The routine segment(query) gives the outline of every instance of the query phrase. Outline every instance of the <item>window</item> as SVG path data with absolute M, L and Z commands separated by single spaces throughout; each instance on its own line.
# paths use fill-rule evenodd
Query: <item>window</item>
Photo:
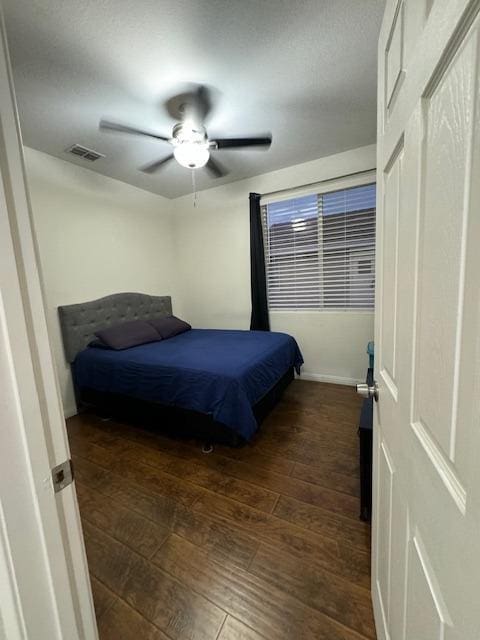
M 375 183 L 326 193 L 309 195 L 263 205 L 262 211 L 266 258 L 268 299 L 270 309 L 372 309 L 374 305 L 375 265 Z

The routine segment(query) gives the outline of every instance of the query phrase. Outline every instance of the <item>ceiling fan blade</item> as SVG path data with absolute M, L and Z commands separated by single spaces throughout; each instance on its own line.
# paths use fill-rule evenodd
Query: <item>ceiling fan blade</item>
M 211 141 L 218 149 L 233 148 L 237 148 L 257 146 L 263 146 L 270 147 L 272 140 L 271 134 L 266 136 L 258 137 L 232 138 L 220 138 Z
M 219 163 L 210 156 L 210 157 L 205 167 L 208 171 L 212 177 L 217 178 L 223 177 L 228 174 L 228 170 L 226 169 Z
M 99 124 L 99 128 L 103 130 L 108 130 L 134 134 L 139 135 L 150 137 L 159 140 L 168 141 L 171 139 L 166 137 L 130 126 L 112 122 L 105 120 L 101 120 Z
M 174 158 L 173 154 L 166 156 L 166 157 L 144 166 L 139 169 L 144 172 L 149 174 L 153 173 L 159 169 Z

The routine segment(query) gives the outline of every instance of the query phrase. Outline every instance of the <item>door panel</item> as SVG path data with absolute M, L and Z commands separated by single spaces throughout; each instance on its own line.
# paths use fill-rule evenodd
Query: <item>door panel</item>
M 401 177 L 402 149 L 395 151 L 394 158 L 390 161 L 384 177 L 384 196 L 385 202 L 383 222 L 383 274 L 382 283 L 384 303 L 382 309 L 382 331 L 381 366 L 380 373 L 396 401 L 398 392 L 396 380 L 396 332 L 398 311 L 397 306 L 398 250 L 398 234 L 400 214 L 400 183 Z
M 453 461 L 455 448 L 459 366 L 458 353 L 461 324 L 460 305 L 463 294 L 463 273 L 466 223 L 468 212 L 464 199 L 473 115 L 473 95 L 476 52 L 476 38 L 470 37 L 447 70 L 430 97 L 425 100 L 425 172 L 423 177 L 424 201 L 420 214 L 419 310 L 416 346 L 418 360 L 414 404 L 414 421 L 430 434 L 438 444 L 438 454 Z M 435 371 L 436 384 L 432 386 L 431 371 Z
M 383 442 L 378 451 L 378 469 L 379 477 L 377 503 L 378 505 L 377 518 L 376 571 L 376 585 L 383 618 L 388 624 L 389 614 L 389 602 L 391 558 L 392 505 L 392 498 L 394 471 L 390 457 L 387 451 L 386 443 Z
M 379 384 L 379 401 L 376 406 L 374 430 L 373 581 L 372 589 L 379 640 L 478 640 L 480 636 L 480 609 L 474 594 L 480 593 L 480 393 L 480 96 L 480 0 L 388 0 L 379 43 L 377 248 L 376 339 L 375 376 Z
M 387 628 L 391 629 L 390 640 L 404 640 L 404 626 L 405 618 L 403 608 L 398 606 L 399 602 L 405 602 L 406 584 L 406 572 L 410 533 L 407 512 L 404 502 L 404 494 L 399 484 L 393 483 L 392 502 L 390 571 L 389 608 L 388 623 Z M 400 561 L 391 561 L 399 558 Z
M 386 92 L 386 104 L 388 109 L 392 108 L 395 94 L 399 87 L 403 74 L 403 35 L 404 3 L 400 1 L 397 11 L 391 30 L 386 52 L 386 80 L 385 84 Z
M 414 54 L 414 50 L 420 35 L 426 23 L 431 6 L 433 0 L 419 0 L 409 1 L 407 0 L 405 8 L 404 23 L 404 56 L 406 67 L 409 63 L 410 56 Z
M 442 640 L 446 624 L 451 624 L 449 616 L 445 606 L 440 588 L 418 530 L 410 540 L 409 547 L 407 592 L 408 596 L 406 608 L 406 638 L 428 640 Z

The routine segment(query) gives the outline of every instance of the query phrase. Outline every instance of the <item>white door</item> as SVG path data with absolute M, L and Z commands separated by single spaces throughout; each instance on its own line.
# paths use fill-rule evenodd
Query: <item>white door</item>
M 77 504 L 73 484 L 55 494 L 50 469 L 69 458 L 65 429 L 48 340 L 24 172 L 21 142 L 17 119 L 3 23 L 0 16 L 0 638 L 10 640 L 94 640 L 97 636 Z
M 374 429 L 373 600 L 379 640 L 472 640 L 480 638 L 480 84 L 480 2 L 476 0 L 388 0 L 379 45 L 378 140 L 378 226 L 376 344 L 375 376 L 379 387 Z

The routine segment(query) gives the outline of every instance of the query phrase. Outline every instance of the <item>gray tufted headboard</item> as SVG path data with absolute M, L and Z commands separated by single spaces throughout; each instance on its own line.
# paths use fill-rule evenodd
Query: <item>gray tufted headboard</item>
M 95 338 L 94 333 L 99 330 L 120 322 L 138 319 L 146 320 L 151 318 L 172 315 L 171 296 L 154 296 L 138 293 L 118 293 L 84 303 L 61 306 L 58 309 L 65 353 L 68 362 L 73 362 L 77 354 L 82 350 Z

